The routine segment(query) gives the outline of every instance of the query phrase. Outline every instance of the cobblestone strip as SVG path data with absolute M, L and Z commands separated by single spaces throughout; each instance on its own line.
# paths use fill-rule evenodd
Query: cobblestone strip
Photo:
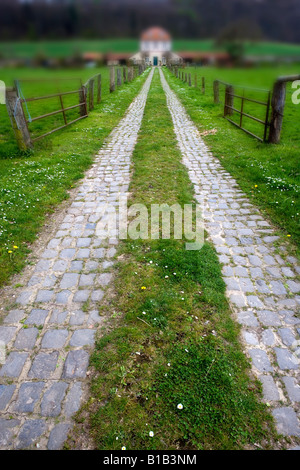
M 77 197 L 67 211 L 67 215 L 35 265 L 30 279 L 26 287 L 22 288 L 16 302 L 16 307 L 9 312 L 0 328 L 0 340 L 6 344 L 7 358 L 0 370 L 0 449 L 22 449 L 26 448 L 55 449 L 61 448 L 72 425 L 72 417 L 79 408 L 86 393 L 86 377 L 89 361 L 89 350 L 93 347 L 96 331 L 104 321 L 98 312 L 98 307 L 112 278 L 109 268 L 113 265 L 117 239 L 101 240 L 97 235 L 97 224 L 103 216 L 103 209 L 107 203 L 117 209 L 119 196 L 127 194 L 130 177 L 130 159 L 136 143 L 153 74 L 152 70 L 140 93 L 130 106 L 125 116 L 109 137 L 79 187 Z
M 246 352 L 252 361 L 253 370 L 262 383 L 265 399 L 271 406 L 279 432 L 285 435 L 300 437 L 299 415 L 300 403 L 299 371 L 300 345 L 299 337 L 300 329 L 299 307 L 300 303 L 300 284 L 299 279 L 300 267 L 295 258 L 288 255 L 285 246 L 274 247 L 274 243 L 278 239 L 268 221 L 264 219 L 239 188 L 232 176 L 224 170 L 218 160 L 214 158 L 201 138 L 196 127 L 187 114 L 184 108 L 166 81 L 164 74 L 160 71 L 162 84 L 167 97 L 167 102 L 173 121 L 180 149 L 191 180 L 194 185 L 196 200 L 203 205 L 205 228 L 217 251 L 219 259 L 223 266 L 223 275 L 227 288 L 227 294 L 237 320 L 242 326 L 242 338 Z

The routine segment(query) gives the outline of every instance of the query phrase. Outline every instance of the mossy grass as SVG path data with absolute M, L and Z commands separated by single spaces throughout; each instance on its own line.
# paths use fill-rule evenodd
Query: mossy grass
M 101 450 L 119 450 L 124 446 L 128 450 L 181 450 L 267 448 L 271 446 L 276 435 L 266 404 L 261 402 L 261 385 L 250 376 L 250 368 L 239 342 L 239 328 L 233 320 L 225 295 L 225 286 L 221 276 L 221 270 L 215 250 L 207 241 L 200 251 L 186 251 L 184 240 L 171 239 L 124 240 L 120 243 L 115 275 L 114 292 L 102 307 L 102 313 L 108 317 L 106 332 L 102 331 L 91 358 L 93 374 L 90 390 L 90 399 L 77 415 L 78 426 L 69 443 L 74 446 L 82 424 L 92 437 L 94 448 Z M 129 204 L 142 203 L 149 208 L 152 203 L 182 204 L 193 203 L 193 190 L 181 158 L 158 72 L 155 72 L 147 103 L 137 145 L 133 155 L 133 174 L 130 188 L 131 196 Z

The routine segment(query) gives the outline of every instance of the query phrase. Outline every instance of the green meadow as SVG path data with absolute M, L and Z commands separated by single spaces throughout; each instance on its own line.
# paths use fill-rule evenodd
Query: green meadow
M 4 42 L 0 43 L 0 57 L 13 58 L 13 57 L 24 58 L 32 57 L 42 53 L 49 57 L 67 57 L 74 54 L 88 52 L 98 52 L 102 53 L 113 52 L 118 52 L 133 53 L 139 49 L 139 41 L 136 39 L 117 39 L 95 40 L 88 40 L 76 39 L 78 40 L 54 41 L 46 41 L 32 42 L 28 41 Z M 300 57 L 300 45 L 296 44 L 269 42 L 249 42 L 245 44 L 245 53 L 248 55 L 289 57 Z M 214 41 L 210 39 L 202 40 L 189 40 L 175 39 L 173 42 L 174 51 L 207 51 L 220 50 L 221 48 L 216 46 Z

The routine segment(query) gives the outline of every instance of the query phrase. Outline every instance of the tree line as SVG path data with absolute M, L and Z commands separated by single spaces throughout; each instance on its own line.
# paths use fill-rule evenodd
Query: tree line
M 300 0 L 144 0 L 115 0 L 111 1 L 103 0 L 1 0 L 0 29 L 0 40 L 24 40 L 85 38 L 89 39 L 100 38 L 137 38 L 143 29 L 153 25 L 159 25 L 169 30 L 175 38 L 188 38 L 192 39 L 211 38 L 219 38 L 227 34 L 237 36 L 237 39 L 264 39 L 300 43 Z

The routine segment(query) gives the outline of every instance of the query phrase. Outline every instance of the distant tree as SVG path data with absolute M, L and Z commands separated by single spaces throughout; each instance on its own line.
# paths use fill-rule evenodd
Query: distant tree
M 216 41 L 216 45 L 224 47 L 230 55 L 233 61 L 237 63 L 243 59 L 245 48 L 245 41 L 257 41 L 261 39 L 263 35 L 261 29 L 257 23 L 253 21 L 249 21 L 248 19 L 240 19 L 228 25 L 222 30 L 218 36 Z

